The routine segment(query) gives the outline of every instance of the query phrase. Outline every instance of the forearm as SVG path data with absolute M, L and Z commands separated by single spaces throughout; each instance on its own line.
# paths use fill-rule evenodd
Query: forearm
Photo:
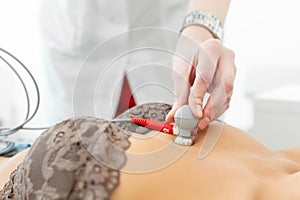
M 211 13 L 219 19 L 222 23 L 224 25 L 226 17 L 230 2 L 230 0 L 190 0 L 187 13 L 189 13 L 195 10 L 203 11 L 207 11 Z M 186 27 L 183 31 L 182 34 L 190 37 L 195 40 L 199 42 L 202 42 L 213 37 L 212 33 L 207 29 L 201 26 L 195 25 L 194 25 Z

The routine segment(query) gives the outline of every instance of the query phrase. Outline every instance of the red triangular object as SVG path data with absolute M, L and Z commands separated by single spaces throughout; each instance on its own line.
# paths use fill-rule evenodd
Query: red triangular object
M 135 106 L 136 104 L 130 87 L 129 82 L 126 75 L 125 73 L 123 81 L 123 85 L 121 91 L 120 97 L 117 109 L 115 114 L 115 118 L 116 117 L 128 109 Z

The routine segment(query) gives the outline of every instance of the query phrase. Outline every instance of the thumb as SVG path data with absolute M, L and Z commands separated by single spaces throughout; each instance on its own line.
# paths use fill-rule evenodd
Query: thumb
M 175 100 L 173 104 L 172 108 L 167 115 L 165 121 L 171 123 L 169 122 L 174 122 L 174 116 L 177 110 L 181 105 L 180 105 L 179 101 Z
M 177 110 L 180 106 L 188 104 L 188 99 L 190 92 L 190 86 L 189 82 L 186 77 L 178 74 L 177 73 L 174 79 L 174 89 L 175 97 L 173 103 L 172 109 L 169 112 L 166 117 L 166 122 L 174 122 L 174 116 Z

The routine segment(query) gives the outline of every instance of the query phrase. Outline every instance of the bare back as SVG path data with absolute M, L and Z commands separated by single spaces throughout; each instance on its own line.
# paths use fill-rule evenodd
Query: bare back
M 204 140 L 205 133 L 201 133 L 195 144 L 188 149 L 176 162 L 164 168 L 148 173 L 133 173 L 123 172 L 121 175 L 120 185 L 113 194 L 112 199 L 154 199 L 195 199 L 238 199 L 250 200 L 255 199 L 288 199 L 300 199 L 300 193 L 297 188 L 300 183 L 300 175 L 299 177 L 300 165 L 293 159 L 296 155 L 295 151 L 277 152 L 273 152 L 269 150 L 252 137 L 240 130 L 230 126 L 224 125 L 221 136 L 217 144 L 211 153 L 205 159 L 199 159 L 199 151 Z M 148 140 L 137 139 L 133 137 L 130 139 L 132 143 L 128 151 L 145 153 L 153 151 L 167 145 L 173 138 L 173 136 L 160 134 Z M 210 126 L 220 126 L 217 121 Z
M 248 134 L 240 130 L 228 125 L 224 125 L 218 122 L 214 122 L 209 126 L 213 127 L 222 126 L 222 131 L 218 142 L 208 156 L 203 159 L 199 159 L 199 152 L 203 144 L 205 136 L 210 133 L 202 132 L 198 134 L 195 144 L 188 148 L 182 147 L 173 143 L 174 136 L 152 131 L 144 136 L 143 138 L 133 134 L 129 139 L 132 145 L 126 150 L 127 158 L 127 163 L 121 170 L 119 186 L 112 193 L 111 199 L 209 199 L 213 200 L 224 199 L 240 200 L 273 199 L 300 199 L 300 194 L 298 188 L 300 181 L 299 170 L 300 172 L 300 152 L 299 148 L 278 152 L 273 152 L 269 150 Z M 24 152 L 10 159 L 1 158 L 0 163 L 1 174 L 0 184 L 3 185 L 8 179 L 9 175 L 23 159 L 25 154 Z M 156 166 L 158 161 L 164 161 L 178 151 L 182 153 L 173 160 L 169 164 L 163 165 L 159 168 L 145 172 L 137 172 L 131 167 L 138 167 L 143 170 L 143 167 Z M 154 163 L 149 160 L 146 162 L 141 159 L 149 155 L 155 155 Z M 171 151 L 165 152 L 166 147 L 171 148 Z M 141 155 L 139 160 L 135 155 Z M 52 135 L 51 130 L 47 134 Z

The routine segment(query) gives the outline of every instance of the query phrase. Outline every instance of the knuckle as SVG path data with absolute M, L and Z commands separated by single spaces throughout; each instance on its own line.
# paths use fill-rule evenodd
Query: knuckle
M 226 101 L 225 102 L 226 106 L 227 105 L 230 103 L 231 99 L 231 97 L 227 97 Z
M 228 81 L 228 80 L 224 82 L 224 87 L 226 94 L 231 93 L 233 89 L 233 81 Z
M 198 84 L 205 85 L 206 87 L 207 89 L 208 87 L 209 86 L 211 81 L 210 82 L 211 78 L 208 76 L 210 75 L 204 74 L 201 73 L 198 77 L 197 80 L 198 78 L 197 82 L 198 80 Z
M 212 108 L 209 108 L 205 111 L 204 116 L 210 118 L 212 117 Z
M 222 46 L 222 42 L 221 44 L 220 40 L 216 39 L 211 39 L 207 41 L 209 42 L 208 43 L 212 46 L 217 47 L 221 47 Z
M 226 111 L 230 106 L 229 102 L 227 105 L 226 103 Z
M 198 92 L 193 89 L 192 90 L 189 97 L 189 101 L 196 103 L 194 104 L 202 105 L 203 99 L 202 97 L 197 94 Z
M 230 49 L 226 49 L 226 53 L 233 61 L 235 58 L 235 52 L 234 51 Z
M 222 47 L 223 47 L 220 41 L 221 40 L 216 39 L 212 39 L 208 41 L 207 41 L 206 45 L 205 45 L 207 49 L 209 49 L 213 51 L 214 52 L 219 52 Z
M 203 102 L 203 99 L 200 97 L 196 97 L 194 96 L 193 98 L 196 105 L 198 105 L 202 106 Z
M 216 104 L 214 107 L 213 105 L 210 111 L 210 116 L 212 119 L 215 115 L 216 116 L 220 109 Z
M 212 103 L 208 109 L 207 110 L 207 114 L 211 117 L 215 116 L 219 111 L 221 108 L 219 107 L 221 106 L 215 103 Z

